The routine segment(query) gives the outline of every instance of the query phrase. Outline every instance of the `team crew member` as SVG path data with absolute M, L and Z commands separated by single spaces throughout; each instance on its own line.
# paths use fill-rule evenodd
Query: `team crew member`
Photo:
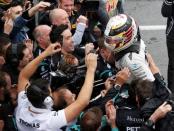
M 52 98 L 50 97 L 52 96 L 49 85 L 46 81 L 41 79 L 33 81 L 34 82 L 29 83 L 29 80 L 36 70 L 40 62 L 48 56 L 49 56 L 61 51 L 59 42 L 56 44 L 52 44 L 42 53 L 27 65 L 21 72 L 19 77 L 18 86 L 18 105 L 16 109 L 16 120 L 19 131 L 39 131 L 43 130 L 56 131 L 60 130 L 61 127 L 67 125 L 68 122 L 70 122 L 75 119 L 84 108 L 88 105 L 91 95 L 93 86 L 94 76 L 97 64 L 97 55 L 92 53 L 88 54 L 85 59 L 87 68 L 86 76 L 85 81 L 77 98 L 77 100 L 64 109 L 57 112 L 55 111 L 51 111 L 52 106 L 54 102 Z
M 70 22 L 68 18 L 68 14 L 65 10 L 57 8 L 53 10 L 52 10 L 49 15 L 50 21 L 52 25 L 56 25 L 58 26 L 62 24 L 64 24 L 68 25 L 68 26 L 71 31 L 71 27 Z M 85 29 L 87 25 L 87 18 L 84 16 L 79 16 L 77 23 L 77 27 L 73 35 L 74 46 L 75 45 L 79 45 L 81 43 L 83 34 L 84 34 Z
M 51 27 L 50 27 L 46 25 L 41 25 L 37 26 L 34 30 L 33 35 L 38 44 L 36 50 L 34 52 L 34 57 L 36 57 L 40 55 L 49 45 L 50 43 L 50 39 L 49 34 L 51 31 Z M 48 57 L 44 59 L 39 65 L 36 72 L 35 73 L 35 78 L 42 78 L 48 80 L 50 80 L 50 76 L 49 72 L 51 71 L 51 57 Z

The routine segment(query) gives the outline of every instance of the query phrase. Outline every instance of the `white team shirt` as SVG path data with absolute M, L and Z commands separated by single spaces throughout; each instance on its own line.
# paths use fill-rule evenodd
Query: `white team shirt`
M 17 126 L 19 130 L 20 131 L 58 131 L 62 130 L 60 128 L 68 124 L 66 119 L 64 110 L 61 110 L 57 112 L 56 111 L 52 111 L 47 109 L 42 109 L 33 107 L 31 103 L 29 102 L 27 97 L 24 91 L 21 91 L 18 95 L 18 106 L 16 107 L 16 111 L 15 113 Z

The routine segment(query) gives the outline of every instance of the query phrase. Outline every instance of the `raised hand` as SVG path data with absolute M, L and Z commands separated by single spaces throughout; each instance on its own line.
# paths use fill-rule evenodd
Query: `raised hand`
M 110 124 L 111 127 L 114 128 L 116 127 L 116 122 L 115 124 L 116 116 L 116 108 L 115 108 L 113 103 L 111 100 L 107 102 L 105 106 L 106 116 L 106 117 L 108 124 Z
M 43 1 L 39 2 L 35 7 L 37 8 L 37 10 L 41 11 L 45 10 L 45 8 L 50 6 L 51 4 L 48 2 L 44 2 Z
M 90 51 L 94 50 L 94 46 L 93 43 L 89 43 L 85 45 L 85 53 L 86 55 L 90 53 Z
M 124 68 L 116 74 L 115 83 L 121 86 L 128 80 L 130 76 L 130 72 L 128 68 L 126 67 Z
M 79 23 L 83 23 L 87 25 L 88 21 L 87 17 L 86 17 L 82 15 L 81 14 L 77 20 L 77 25 Z
M 89 69 L 93 71 L 95 71 L 97 66 L 97 56 L 99 55 L 92 53 L 88 53 L 90 54 L 86 55 L 85 60 L 85 64 L 86 62 L 87 69 Z
M 28 13 L 31 18 L 35 13 L 39 11 L 43 11 L 52 4 L 48 3 L 50 2 L 44 2 L 42 1 L 40 2 L 30 9 L 29 9 Z
M 168 102 L 165 102 L 161 105 L 160 105 L 150 117 L 149 119 L 153 121 L 154 123 L 160 119 L 165 117 L 167 113 L 171 111 L 172 110 L 172 106 L 169 104 L 166 103 Z
M 107 91 L 112 88 L 115 83 L 115 80 L 111 77 L 107 78 L 107 79 L 104 84 L 105 84 L 105 88 Z
M 30 39 L 26 39 L 28 40 L 24 40 L 24 43 L 29 50 L 31 55 L 32 55 L 31 59 L 35 58 L 33 56 L 33 41 Z
M 27 0 L 24 0 L 24 5 L 23 9 L 24 11 L 30 9 L 32 6 L 31 1 Z
M 61 51 L 61 45 L 58 43 L 54 43 L 56 44 L 50 44 L 46 49 L 44 52 L 46 56 L 49 56 Z
M 4 33 L 8 34 L 9 35 L 13 29 L 14 22 L 13 22 L 12 18 L 8 18 L 8 16 L 5 20 L 4 27 Z

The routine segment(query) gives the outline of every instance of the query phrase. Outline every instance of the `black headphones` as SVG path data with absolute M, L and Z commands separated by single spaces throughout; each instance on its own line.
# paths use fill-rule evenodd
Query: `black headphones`
M 26 90 L 27 97 L 31 97 L 29 96 L 34 94 L 32 94 L 33 91 L 35 95 L 36 93 L 39 98 L 37 99 L 40 99 L 42 103 L 39 104 L 43 104 L 47 109 L 51 109 L 54 103 L 53 102 L 53 98 L 50 96 L 45 94 L 38 86 L 34 85 L 30 85 Z

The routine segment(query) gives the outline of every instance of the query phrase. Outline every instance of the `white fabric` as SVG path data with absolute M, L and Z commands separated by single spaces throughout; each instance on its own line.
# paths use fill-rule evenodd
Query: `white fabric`
M 155 80 L 153 75 L 150 69 L 145 56 L 146 50 L 146 45 L 145 45 L 143 40 L 141 40 L 140 45 L 140 50 L 139 54 L 137 53 L 131 53 L 133 54 L 128 53 L 123 56 L 120 60 L 116 61 L 116 67 L 121 68 L 119 69 L 126 67 L 128 67 L 131 73 L 131 74 L 130 78 L 128 82 L 132 82 L 130 81 L 141 78 L 143 79 L 147 79 L 151 81 L 154 81 Z
M 17 126 L 19 130 L 20 131 L 58 131 L 62 130 L 60 128 L 66 125 L 67 125 L 67 123 L 64 110 L 61 110 L 57 112 L 56 111 L 52 111 L 47 109 L 42 109 L 33 107 L 30 102 L 29 102 L 27 97 L 24 91 L 23 91 L 18 94 L 18 106 L 17 106 L 15 115 L 16 117 Z
M 82 40 L 83 35 L 86 27 L 86 24 L 82 23 L 78 23 L 74 34 L 73 37 L 74 44 L 75 46 L 80 44 Z

